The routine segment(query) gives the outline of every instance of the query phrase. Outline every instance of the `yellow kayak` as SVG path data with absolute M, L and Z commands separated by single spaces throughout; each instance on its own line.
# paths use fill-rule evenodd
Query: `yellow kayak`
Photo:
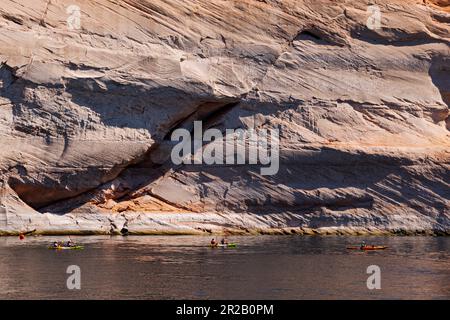
M 48 247 L 48 249 L 59 250 L 80 250 L 84 249 L 84 246 L 77 245 L 79 246 L 69 246 L 71 247 L 59 246 L 56 247 L 52 246 Z

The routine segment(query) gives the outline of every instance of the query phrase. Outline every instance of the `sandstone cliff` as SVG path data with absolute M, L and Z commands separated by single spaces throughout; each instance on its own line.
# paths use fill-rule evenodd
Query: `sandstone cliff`
M 448 1 L 390 0 L 377 1 L 381 19 L 378 29 L 369 26 L 371 1 L 277 0 L 2 0 L 0 4 L 0 233 L 6 234 L 35 228 L 42 233 L 74 232 L 87 233 L 117 232 L 123 228 L 135 233 L 272 232 L 324 233 L 411 232 L 442 234 L 450 232 L 449 152 L 450 56 L 450 18 Z M 201 120 L 208 128 L 229 129 L 257 127 L 280 130 L 280 170 L 275 176 L 263 176 L 255 165 L 174 165 L 169 156 L 173 144 L 169 135 L 177 128 L 190 128 L 195 120 Z

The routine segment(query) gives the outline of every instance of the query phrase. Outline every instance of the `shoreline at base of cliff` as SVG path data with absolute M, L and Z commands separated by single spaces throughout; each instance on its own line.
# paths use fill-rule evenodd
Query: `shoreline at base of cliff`
M 389 215 L 380 223 L 377 213 L 361 211 L 344 213 L 331 212 L 314 214 L 296 213 L 291 212 L 268 214 L 218 212 L 177 212 L 173 213 L 151 212 L 126 212 L 122 213 L 100 212 L 85 212 L 61 214 L 43 213 L 26 209 L 14 212 L 9 211 L 0 225 L 0 236 L 17 236 L 21 233 L 32 231 L 36 235 L 211 235 L 329 235 L 352 236 L 385 235 L 413 236 L 417 235 L 430 236 L 439 236 L 450 235 L 448 224 L 406 212 Z
M 242 230 L 238 229 L 208 230 L 187 230 L 183 231 L 177 230 L 129 230 L 125 235 L 119 231 L 109 232 L 102 230 L 37 230 L 28 236 L 91 236 L 95 235 L 130 236 L 173 236 L 190 235 L 203 236 L 208 235 L 215 236 L 219 235 L 236 236 L 245 236 L 266 235 L 270 236 L 279 235 L 293 236 L 291 235 L 304 236 L 396 236 L 426 236 L 431 237 L 450 236 L 450 230 L 408 230 L 404 229 L 388 230 L 377 230 L 361 228 L 340 228 L 332 227 L 328 228 L 320 228 L 316 229 L 310 228 L 285 228 L 263 229 L 252 229 Z M 0 237 L 19 236 L 23 231 L 4 231 L 0 230 Z

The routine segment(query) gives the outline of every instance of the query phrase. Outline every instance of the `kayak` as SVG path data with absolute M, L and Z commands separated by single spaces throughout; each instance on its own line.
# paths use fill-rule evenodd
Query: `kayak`
M 84 246 L 80 246 L 81 245 L 77 246 L 67 247 L 61 246 L 55 247 L 51 246 L 47 248 L 49 249 L 58 250 L 79 250 L 84 249 Z
M 210 245 L 210 247 L 214 248 L 218 247 L 223 248 L 236 248 L 237 246 L 237 244 L 235 243 L 230 243 L 228 244 L 224 244 Z
M 348 250 L 361 250 L 365 251 L 376 250 L 384 250 L 388 248 L 387 246 L 363 246 L 365 247 L 358 246 L 355 246 L 351 247 L 347 247 Z
M 51 246 L 49 247 L 48 248 L 48 249 L 59 250 L 79 250 L 84 249 L 84 246 L 77 246 L 67 247 L 61 246 L 55 247 Z

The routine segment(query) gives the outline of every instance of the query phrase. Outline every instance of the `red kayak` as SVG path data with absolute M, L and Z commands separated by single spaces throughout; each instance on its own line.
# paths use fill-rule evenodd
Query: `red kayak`
M 367 245 L 365 246 L 359 246 L 347 247 L 348 250 L 361 250 L 365 251 L 372 250 L 384 250 L 388 248 L 387 246 L 379 246 Z

